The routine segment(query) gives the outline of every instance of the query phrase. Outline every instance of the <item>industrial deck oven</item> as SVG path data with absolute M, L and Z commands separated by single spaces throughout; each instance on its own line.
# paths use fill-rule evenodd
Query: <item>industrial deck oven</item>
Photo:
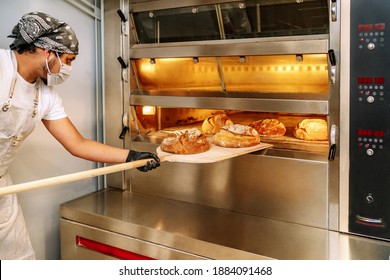
M 133 170 L 107 176 L 107 188 L 103 190 L 63 204 L 61 208 L 61 255 L 63 259 L 356 259 L 390 259 L 390 188 L 386 162 L 389 158 L 387 144 L 390 133 L 390 123 L 387 110 L 390 100 L 387 96 L 389 59 L 385 54 L 389 16 L 385 12 L 390 4 L 385 1 L 289 0 L 206 1 L 134 0 L 107 0 L 105 4 L 105 123 L 107 144 L 153 153 L 166 135 L 175 130 L 199 127 L 207 117 L 222 113 L 226 114 L 236 123 L 247 124 L 260 119 L 277 119 L 286 125 L 286 134 L 281 137 L 262 137 L 260 141 L 272 144 L 273 148 L 214 163 L 164 163 L 156 170 L 145 173 Z M 328 129 L 328 140 L 308 141 L 295 138 L 292 130 L 300 120 L 313 118 L 326 120 Z

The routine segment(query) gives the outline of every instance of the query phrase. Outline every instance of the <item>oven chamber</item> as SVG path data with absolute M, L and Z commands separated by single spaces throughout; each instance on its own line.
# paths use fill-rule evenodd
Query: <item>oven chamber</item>
M 61 205 L 61 252 L 63 259 L 149 258 L 164 259 L 388 259 L 390 252 L 388 239 L 357 232 L 350 234 L 349 217 L 348 157 L 349 141 L 349 97 L 348 68 L 342 58 L 350 53 L 341 47 L 350 42 L 341 34 L 349 34 L 348 25 L 349 1 L 270 1 L 128 1 L 105 1 L 105 132 L 108 145 L 154 152 L 168 131 L 190 127 L 199 127 L 206 117 L 221 112 L 226 113 L 236 122 L 245 124 L 261 118 L 277 118 L 285 123 L 288 132 L 283 139 L 261 139 L 275 146 L 271 149 L 211 164 L 165 163 L 156 170 L 146 173 L 133 170 L 107 176 L 107 189 Z M 309 142 L 295 139 L 290 131 L 300 119 L 324 118 L 328 122 L 329 140 Z

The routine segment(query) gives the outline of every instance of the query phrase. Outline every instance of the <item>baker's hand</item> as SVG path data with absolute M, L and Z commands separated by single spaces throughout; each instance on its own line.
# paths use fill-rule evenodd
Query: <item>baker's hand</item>
M 160 160 L 158 156 L 152 153 L 146 152 L 139 152 L 132 150 L 130 150 L 128 156 L 126 160 L 126 162 L 129 162 L 138 160 L 151 158 L 151 160 L 147 162 L 147 164 L 145 166 L 137 168 L 139 171 L 146 172 L 156 168 L 160 166 Z

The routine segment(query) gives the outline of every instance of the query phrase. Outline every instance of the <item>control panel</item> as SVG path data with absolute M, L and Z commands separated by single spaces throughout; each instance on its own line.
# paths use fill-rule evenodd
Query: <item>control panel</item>
M 370 23 L 366 24 L 358 24 L 357 28 L 359 32 L 358 37 L 359 35 L 359 43 L 358 48 L 361 49 L 367 48 L 369 50 L 373 50 L 377 47 L 383 48 L 385 44 L 384 45 L 385 39 L 385 23 Z
M 376 101 L 383 102 L 385 99 L 385 94 L 384 77 L 358 77 L 357 80 L 357 91 L 358 95 L 357 96 L 359 101 L 362 102 L 374 103 Z
M 390 55 L 387 49 L 390 45 L 390 1 L 386 0 L 351 0 L 350 51 L 350 141 L 349 208 L 349 232 L 390 240 L 390 95 L 389 91 L 390 73 Z

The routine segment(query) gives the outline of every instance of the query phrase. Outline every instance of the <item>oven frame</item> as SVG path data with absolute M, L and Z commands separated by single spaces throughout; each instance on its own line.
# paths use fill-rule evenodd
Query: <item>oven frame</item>
M 281 221 L 274 217 L 261 217 L 251 213 L 241 213 L 227 208 L 223 198 L 219 208 L 208 205 L 207 196 L 203 196 L 200 204 L 196 196 L 168 195 L 150 184 L 148 175 L 130 171 L 107 175 L 107 189 L 61 205 L 61 253 L 63 259 L 111 259 L 111 257 L 79 247 L 74 242 L 77 236 L 83 236 L 157 259 L 208 259 L 267 259 L 271 258 L 290 259 L 388 259 L 390 255 L 390 243 L 348 234 L 348 182 L 349 108 L 349 90 L 348 36 L 350 0 L 336 1 L 337 22 L 330 22 L 330 36 L 312 36 L 269 39 L 241 39 L 223 42 L 197 42 L 174 44 L 131 46 L 132 35 L 131 16 L 125 21 L 120 21 L 117 14 L 118 8 L 127 16 L 130 12 L 153 8 L 156 3 L 163 8 L 212 3 L 223 3 L 231 1 L 202 1 L 198 0 L 172 1 L 150 1 L 144 4 L 136 3 L 131 5 L 129 0 L 105 0 L 105 103 L 106 143 L 118 147 L 154 151 L 158 144 L 155 139 L 136 139 L 137 135 L 126 134 L 124 139 L 117 138 L 132 117 L 129 113 L 130 105 L 173 105 L 172 101 L 165 104 L 163 92 L 156 95 L 145 93 L 131 95 L 132 85 L 136 83 L 130 62 L 130 58 L 182 56 L 215 56 L 222 52 L 227 55 L 248 54 L 252 55 L 314 53 L 320 51 L 325 54 L 330 49 L 334 49 L 337 61 L 336 74 L 336 84 L 330 85 L 328 99 L 319 101 L 326 106 L 321 110 L 327 113 L 329 127 L 336 125 L 336 155 L 334 161 L 328 161 L 327 156 L 278 150 L 271 150 L 264 154 L 250 154 L 233 161 L 258 161 L 294 162 L 319 164 L 326 179 L 327 190 L 325 222 L 320 225 L 294 223 L 290 221 Z M 258 251 L 241 250 L 220 242 L 221 236 L 215 237 L 213 231 L 204 227 L 226 221 L 219 226 L 227 232 L 232 231 L 253 242 L 260 242 Z M 260 107 L 276 106 L 275 111 L 302 110 L 313 111 L 308 104 L 314 100 L 305 100 L 306 105 L 269 98 L 255 100 L 256 105 L 241 99 L 240 108 L 251 110 Z M 178 103 L 184 107 L 189 103 L 191 107 L 206 106 L 212 97 L 208 96 L 201 98 L 184 98 Z M 197 233 L 187 231 L 185 225 L 191 216 L 191 227 L 197 224 L 201 226 Z M 279 236 L 282 246 L 268 244 L 275 236 Z M 119 55 L 129 65 L 124 66 L 115 62 Z M 231 240 L 246 247 L 243 240 Z M 175 168 L 174 163 L 163 163 L 169 165 L 167 169 Z M 205 239 L 199 238 L 205 234 L 210 234 Z M 249 233 L 258 230 L 258 236 Z M 295 240 L 300 244 L 291 244 Z M 305 39 L 308 44 L 301 44 Z

